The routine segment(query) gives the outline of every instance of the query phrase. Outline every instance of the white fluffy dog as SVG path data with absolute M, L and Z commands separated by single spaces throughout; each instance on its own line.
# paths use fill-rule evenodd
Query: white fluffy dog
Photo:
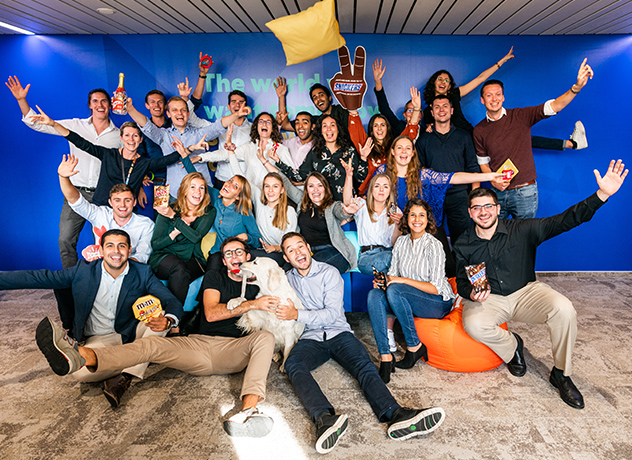
M 296 308 L 300 310 L 304 309 L 300 300 L 294 290 L 290 285 L 284 272 L 274 260 L 262 256 L 251 261 L 242 263 L 240 267 L 243 279 L 241 297 L 228 301 L 227 309 L 232 310 L 245 301 L 245 291 L 247 283 L 256 284 L 260 288 L 257 298 L 266 295 L 280 297 L 280 304 L 288 305 L 287 299 L 291 300 Z M 260 310 L 250 310 L 241 316 L 236 325 L 248 333 L 262 329 L 271 332 L 275 338 L 275 354 L 273 358 L 277 362 L 280 358 L 279 352 L 283 349 L 283 360 L 279 370 L 285 372 L 284 365 L 290 351 L 301 335 L 304 329 L 304 324 L 293 320 L 279 320 L 274 313 Z

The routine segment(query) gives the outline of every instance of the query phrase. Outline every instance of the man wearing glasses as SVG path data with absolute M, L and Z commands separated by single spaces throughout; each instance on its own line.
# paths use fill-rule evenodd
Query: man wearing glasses
M 53 330 L 49 339 L 54 342 L 44 352 L 50 364 L 57 362 L 68 363 L 63 371 L 55 371 L 61 375 L 73 373 L 85 366 L 89 372 L 104 372 L 127 368 L 140 363 L 151 362 L 160 364 L 198 376 L 233 374 L 245 370 L 241 393 L 242 410 L 223 422 L 225 431 L 231 436 L 262 437 L 268 434 L 273 426 L 273 419 L 257 411 L 257 403 L 265 398 L 266 381 L 274 349 L 274 337 L 269 331 L 258 331 L 246 336 L 234 325 L 240 315 L 252 309 L 271 311 L 278 303 L 278 297 L 263 296 L 255 300 L 259 287 L 249 285 L 246 290 L 246 301 L 233 310 L 227 310 L 226 305 L 229 300 L 241 295 L 242 277 L 234 273 L 241 263 L 250 259 L 246 244 L 234 236 L 225 240 L 221 247 L 226 272 L 207 272 L 201 289 L 205 314 L 201 317 L 199 334 L 194 334 L 184 337 L 161 337 L 143 338 L 124 345 L 101 348 L 79 347 L 76 342 L 67 340 L 63 330 L 53 322 L 49 321 Z
M 594 170 L 599 188 L 596 193 L 558 215 L 537 219 L 498 219 L 501 210 L 495 191 L 479 187 L 469 194 L 469 214 L 475 225 L 467 230 L 456 243 L 454 249 L 456 255 L 458 292 L 463 298 L 463 327 L 473 339 L 485 344 L 504 360 L 512 376 L 521 377 L 525 375 L 527 367 L 523 353 L 523 342 L 520 336 L 502 329 L 498 326 L 511 320 L 533 323 L 545 323 L 549 326 L 552 341 L 554 366 L 550 376 L 550 383 L 559 390 L 562 400 L 573 408 L 580 409 L 584 407 L 583 397 L 570 378 L 572 371 L 571 357 L 577 333 L 576 312 L 570 300 L 544 283 L 536 281 L 535 270 L 536 249 L 543 242 L 590 220 L 607 199 L 618 191 L 628 172 L 620 160 L 612 160 L 603 179 L 598 171 Z M 482 263 L 486 266 L 477 268 L 479 276 L 484 267 L 489 286 L 485 286 L 469 279 L 465 267 Z

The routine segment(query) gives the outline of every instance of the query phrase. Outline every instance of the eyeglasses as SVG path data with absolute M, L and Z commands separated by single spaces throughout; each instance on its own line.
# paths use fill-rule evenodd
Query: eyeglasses
M 449 78 L 439 77 L 438 76 L 437 81 L 440 83 L 444 83 L 448 84 L 450 83 L 450 79 Z
M 413 113 L 414 111 L 414 109 L 412 108 L 408 108 L 410 109 L 407 109 L 403 112 L 406 113 Z
M 484 209 L 485 210 L 490 210 L 495 207 L 497 206 L 497 204 L 493 204 L 491 202 L 490 204 L 482 205 L 477 205 L 468 207 L 473 211 L 478 212 Z
M 230 250 L 226 250 L 223 254 L 224 258 L 228 259 L 234 257 L 239 257 L 243 256 L 246 252 L 244 249 L 238 248 L 240 249 Z
M 259 125 L 264 125 L 269 126 L 273 123 L 271 121 L 267 120 L 261 120 L 261 118 L 258 122 Z

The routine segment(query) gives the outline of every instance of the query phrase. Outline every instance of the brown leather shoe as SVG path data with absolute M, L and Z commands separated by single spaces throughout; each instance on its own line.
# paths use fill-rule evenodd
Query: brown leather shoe
M 123 373 L 104 381 L 104 386 L 103 391 L 105 396 L 111 405 L 114 410 L 120 405 L 120 400 L 122 396 L 129 387 L 132 380 L 132 377 L 127 374 Z

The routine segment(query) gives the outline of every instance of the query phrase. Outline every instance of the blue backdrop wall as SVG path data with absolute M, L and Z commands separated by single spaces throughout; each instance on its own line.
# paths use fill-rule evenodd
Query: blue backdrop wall
M 629 109 L 632 68 L 632 36 L 490 37 L 350 35 L 344 37 L 350 49 L 362 44 L 367 50 L 367 92 L 363 114 L 365 124 L 376 108 L 370 64 L 378 57 L 383 59 L 387 70 L 383 82 L 392 107 L 400 111 L 409 97 L 408 88 L 413 85 L 421 89 L 430 75 L 440 67 L 450 70 L 459 85 L 468 82 L 502 57 L 513 44 L 516 57 L 493 76 L 505 81 L 506 107 L 535 105 L 562 94 L 574 83 L 581 60 L 586 57 L 597 75 L 562 113 L 533 127 L 534 134 L 568 139 L 576 120 L 582 120 L 587 129 L 589 146 L 585 151 L 535 151 L 540 193 L 538 216 L 547 216 L 561 211 L 597 190 L 593 172 L 594 167 L 603 172 L 611 158 L 621 158 L 632 165 Z M 196 35 L 102 36 L 0 36 L 1 76 L 17 75 L 24 85 L 31 83 L 28 103 L 39 106 L 55 119 L 90 116 L 86 106 L 88 90 L 101 86 L 111 92 L 117 87 L 119 71 L 126 74 L 126 88 L 138 108 L 147 90 L 157 88 L 172 96 L 176 91 L 175 85 L 187 76 L 195 83 L 199 50 L 212 55 L 215 62 L 207 80 L 204 108 L 199 113 L 213 119 L 225 113 L 226 97 L 231 88 L 245 90 L 255 111 L 276 109 L 276 95 L 271 82 L 281 74 L 293 85 L 287 101 L 292 110 L 314 110 L 306 91 L 313 81 L 324 82 L 338 71 L 337 53 L 286 68 L 282 47 L 272 34 L 202 34 Z M 17 104 L 6 87 L 2 93 L 3 109 L 0 116 L 5 135 L 0 150 L 2 161 L 0 177 L 4 194 L 5 211 L 0 228 L 0 270 L 61 267 L 57 242 L 59 213 L 62 199 L 56 172 L 61 156 L 69 150 L 63 138 L 37 133 L 22 124 Z M 538 255 L 537 270 L 632 270 L 630 243 L 627 237 L 632 219 L 629 212 L 632 195 L 631 182 L 596 214 L 593 221 L 542 245 Z M 474 124 L 485 116 L 476 91 L 463 99 L 464 114 Z M 92 243 L 86 227 L 79 242 L 81 247 Z M 128 117 L 113 116 L 118 126 Z

